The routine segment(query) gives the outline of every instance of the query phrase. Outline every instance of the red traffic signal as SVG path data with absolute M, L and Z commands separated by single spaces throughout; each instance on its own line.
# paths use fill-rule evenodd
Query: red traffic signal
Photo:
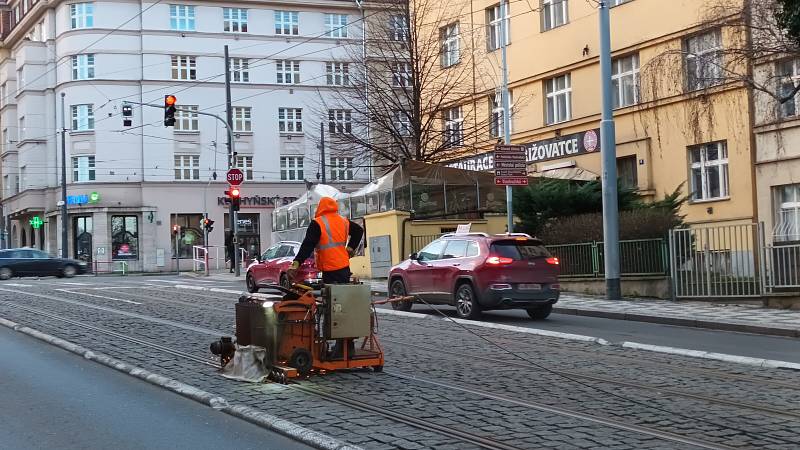
M 230 195 L 232 198 L 236 198 L 240 197 L 240 192 L 239 188 L 235 187 L 230 190 Z
M 225 194 L 229 199 L 231 203 L 233 211 L 238 211 L 240 208 L 240 189 L 237 187 L 231 186 L 230 189 L 225 191 Z
M 173 106 L 175 105 L 177 101 L 177 97 L 173 95 L 166 95 L 165 98 L 165 105 L 168 106 Z
M 165 95 L 164 106 L 165 111 L 164 116 L 164 126 L 174 126 L 176 120 L 175 117 L 176 109 L 175 105 L 177 101 L 176 96 L 172 95 Z

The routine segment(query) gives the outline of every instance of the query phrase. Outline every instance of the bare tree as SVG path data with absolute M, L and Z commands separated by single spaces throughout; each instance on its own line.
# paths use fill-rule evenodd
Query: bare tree
M 366 27 L 367 36 L 365 53 L 360 43 L 347 46 L 345 59 L 349 61 L 346 87 L 342 87 L 330 99 L 320 101 L 318 114 L 328 118 L 326 133 L 326 146 L 332 154 L 353 156 L 358 165 L 367 165 L 371 159 L 378 165 L 387 165 L 405 159 L 436 163 L 463 156 L 470 146 L 477 147 L 493 139 L 501 128 L 491 113 L 486 98 L 499 84 L 499 70 L 485 63 L 484 26 L 473 28 L 469 2 L 458 2 L 458 6 L 439 0 L 399 0 L 382 2 L 367 12 Z M 335 84 L 342 81 L 336 73 L 329 75 L 328 84 Z

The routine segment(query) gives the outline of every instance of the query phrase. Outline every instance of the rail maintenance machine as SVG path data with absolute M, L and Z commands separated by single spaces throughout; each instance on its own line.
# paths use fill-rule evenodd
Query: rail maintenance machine
M 231 337 L 224 337 L 211 344 L 211 352 L 219 356 L 223 372 L 246 369 L 235 365 L 256 367 L 270 379 L 281 382 L 315 373 L 358 368 L 370 368 L 378 372 L 383 369 L 384 355 L 376 336 L 377 318 L 372 302 L 369 285 L 357 284 L 326 284 L 318 290 L 297 283 L 290 288 L 275 285 L 265 289 L 276 294 L 243 294 L 235 306 L 235 343 Z

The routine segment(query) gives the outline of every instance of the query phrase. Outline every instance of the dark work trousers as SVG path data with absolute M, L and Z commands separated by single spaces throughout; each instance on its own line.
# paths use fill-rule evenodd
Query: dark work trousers
M 350 282 L 351 272 L 349 266 L 342 269 L 337 270 L 333 271 L 329 271 L 323 272 L 322 279 L 323 284 L 346 284 Z

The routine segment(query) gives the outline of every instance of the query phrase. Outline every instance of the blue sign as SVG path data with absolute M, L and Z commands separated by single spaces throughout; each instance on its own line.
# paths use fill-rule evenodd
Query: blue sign
M 85 204 L 89 203 L 89 196 L 87 195 L 73 195 L 71 196 L 67 196 L 67 204 L 70 205 L 76 205 Z

